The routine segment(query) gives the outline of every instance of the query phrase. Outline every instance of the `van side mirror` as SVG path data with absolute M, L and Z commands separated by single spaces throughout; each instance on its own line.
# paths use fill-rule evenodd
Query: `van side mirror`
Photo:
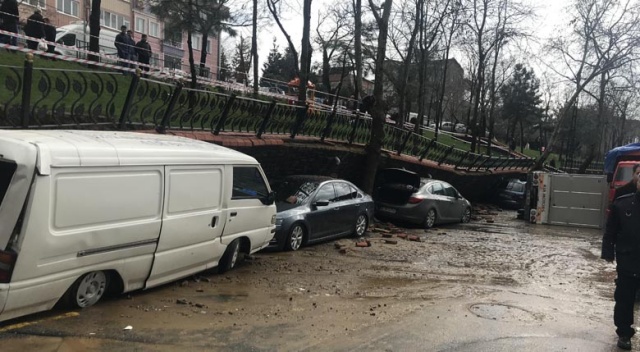
M 265 205 L 271 205 L 275 202 L 276 194 L 274 191 L 271 191 L 267 196 L 261 199 L 261 202 Z

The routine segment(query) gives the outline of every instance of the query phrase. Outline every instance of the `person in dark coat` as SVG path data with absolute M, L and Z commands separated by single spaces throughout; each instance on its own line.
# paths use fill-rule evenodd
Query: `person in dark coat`
M 16 0 L 4 0 L 0 6 L 0 18 L 2 19 L 0 29 L 17 34 L 18 30 L 19 17 L 18 4 Z M 17 47 L 17 37 L 15 36 L 0 34 L 0 43 L 9 44 Z
M 129 49 L 128 55 L 128 60 L 133 61 L 137 61 L 136 44 L 135 40 L 133 38 L 133 34 L 132 30 L 128 30 L 127 32 L 126 39 L 126 43 Z M 129 67 L 135 69 L 136 65 L 132 63 L 129 63 Z
M 114 44 L 117 50 L 117 56 L 121 59 L 129 60 L 129 50 L 131 49 L 128 44 L 128 36 L 126 32 L 127 31 L 127 27 L 123 25 L 121 28 L 121 32 L 117 35 L 115 39 Z M 120 61 L 120 65 L 124 67 L 129 67 L 128 63 Z
M 44 18 L 45 25 L 44 26 L 45 36 L 45 40 L 48 42 L 53 43 L 55 42 L 56 34 L 56 27 L 50 23 L 50 19 L 48 18 Z M 47 43 L 47 52 L 50 53 L 55 53 L 55 45 Z
M 45 38 L 44 19 L 39 9 L 36 9 L 32 15 L 27 19 L 27 22 L 24 28 L 25 35 L 38 39 Z M 38 41 L 31 40 L 27 40 L 27 46 L 29 49 L 36 50 L 38 49 Z
M 635 334 L 635 330 L 632 326 L 634 322 L 634 307 L 636 291 L 640 288 L 640 193 L 637 188 L 640 182 L 636 182 L 636 191 L 622 196 L 616 199 L 611 206 L 602 242 L 602 249 L 601 258 L 609 262 L 616 260 L 616 266 L 617 276 L 614 297 L 615 301 L 614 312 L 614 323 L 618 337 L 617 347 L 627 350 L 631 350 L 631 337 Z
M 616 189 L 614 195 L 614 200 L 624 195 L 636 192 L 636 185 L 640 177 L 640 170 L 638 170 L 640 164 L 635 164 L 632 169 L 633 175 L 631 181 L 624 185 Z
M 142 33 L 141 39 L 136 45 L 136 50 L 138 62 L 144 64 L 149 65 L 152 52 L 151 47 L 147 40 L 147 35 Z M 141 70 L 149 72 L 149 66 L 141 66 Z

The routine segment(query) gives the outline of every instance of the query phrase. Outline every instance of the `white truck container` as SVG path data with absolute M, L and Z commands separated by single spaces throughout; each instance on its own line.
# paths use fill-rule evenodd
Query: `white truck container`
M 275 213 L 274 196 L 259 163 L 253 157 L 216 145 L 185 138 L 141 133 L 94 131 L 0 131 L 0 321 L 52 308 L 59 301 L 80 309 L 94 304 L 107 292 L 118 293 L 153 287 L 214 267 L 223 272 L 234 267 L 240 253 L 253 253 L 267 246 L 275 233 Z

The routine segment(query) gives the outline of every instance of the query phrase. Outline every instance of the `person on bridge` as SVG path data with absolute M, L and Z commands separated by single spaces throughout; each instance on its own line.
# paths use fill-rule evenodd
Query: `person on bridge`
M 19 13 L 18 4 L 16 0 L 4 0 L 0 6 L 0 29 L 17 34 L 18 33 Z M 14 35 L 0 34 L 0 43 L 8 44 L 10 45 L 17 46 L 17 36 Z
M 632 169 L 633 174 L 632 176 L 632 180 L 626 184 L 616 189 L 614 195 L 614 200 L 624 195 L 636 192 L 636 185 L 640 177 L 640 173 L 639 166 L 640 168 L 640 163 L 634 165 Z
M 33 38 L 40 39 L 45 38 L 45 34 L 44 19 L 39 9 L 36 9 L 32 15 L 28 17 L 27 22 L 24 28 L 25 35 Z M 39 41 L 35 40 L 27 40 L 27 48 L 34 50 L 38 50 Z
M 617 198 L 611 206 L 603 238 L 601 258 L 609 262 L 616 260 L 616 265 L 617 276 L 614 297 L 615 301 L 614 312 L 614 323 L 616 327 L 616 332 L 619 338 L 616 345 L 622 349 L 631 350 L 631 337 L 635 334 L 635 330 L 632 326 L 634 322 L 634 306 L 636 292 L 640 286 L 640 182 L 636 181 L 636 192 L 630 193 Z

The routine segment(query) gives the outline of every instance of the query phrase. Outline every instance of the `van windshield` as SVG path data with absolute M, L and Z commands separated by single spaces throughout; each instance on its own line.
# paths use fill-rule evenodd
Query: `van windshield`
M 12 179 L 17 167 L 17 163 L 4 160 L 0 160 L 0 205 L 2 205 L 2 202 L 8 189 Z
M 57 40 L 58 43 L 61 43 L 67 46 L 75 46 L 76 44 L 76 35 L 73 33 L 68 33 L 66 34 Z

